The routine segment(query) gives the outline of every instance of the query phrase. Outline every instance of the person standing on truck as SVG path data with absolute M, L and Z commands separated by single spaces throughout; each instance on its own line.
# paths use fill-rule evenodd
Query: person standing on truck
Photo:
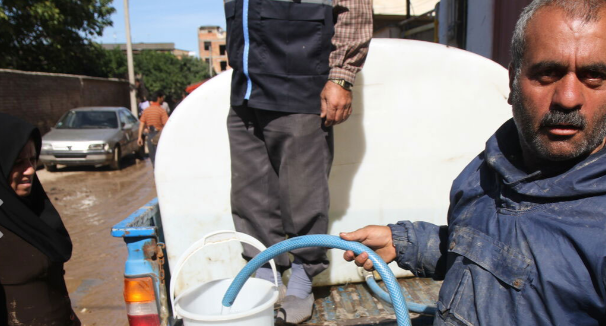
M 165 109 L 161 106 L 164 94 L 158 91 L 153 94 L 151 98 L 153 100 L 148 108 L 141 115 L 137 142 L 139 146 L 143 146 L 143 134 L 146 129 L 146 137 L 150 160 L 155 167 L 155 157 L 157 145 L 162 131 L 168 120 L 168 115 Z
M 309 234 L 323 234 L 327 232 L 329 200 L 328 178 L 333 158 L 333 143 L 332 126 L 343 122 L 351 115 L 352 85 L 365 60 L 372 32 L 372 0 L 283 1 L 279 0 L 227 0 L 225 4 L 227 27 L 227 49 L 230 65 L 233 69 L 231 88 L 231 106 L 227 121 L 230 145 L 232 178 L 231 199 L 232 214 L 236 230 L 254 236 L 268 247 L 286 238 Z M 306 248 L 293 251 L 292 274 L 278 317 L 290 323 L 299 323 L 310 318 L 313 306 L 312 278 L 329 267 L 325 248 Z M 288 257 L 285 253 L 275 259 L 281 273 L 292 265 Z M 270 268 L 266 266 L 257 271 L 257 277 L 273 281 Z M 254 250 L 244 245 L 244 259 L 251 259 L 255 254 Z
M 25 121 L 0 113 L 0 179 L 0 325 L 18 326 L 58 325 L 77 326 L 81 323 L 72 310 L 64 278 L 64 263 L 70 259 L 72 251 L 72 243 L 58 213 L 47 196 L 36 174 L 37 163 L 42 141 L 39 130 Z
M 447 226 L 439 226 L 424 222 L 403 221 L 387 226 L 369 226 L 353 232 L 340 234 L 343 239 L 362 242 L 372 248 L 387 262 L 394 261 L 417 276 L 443 279 L 434 325 L 482 325 L 499 326 L 522 325 L 574 325 L 579 326 L 606 325 L 606 126 L 606 0 L 534 0 L 523 12 L 515 28 L 512 44 L 512 61 L 509 70 L 513 119 L 507 122 L 488 140 L 484 151 L 471 162 L 454 181 L 451 192 Z M 368 269 L 373 268 L 366 252 L 356 256 L 349 250 L 344 258 Z

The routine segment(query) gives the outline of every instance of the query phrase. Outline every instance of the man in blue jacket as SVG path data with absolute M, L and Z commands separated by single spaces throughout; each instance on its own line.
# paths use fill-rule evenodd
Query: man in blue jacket
M 231 196 L 231 209 L 236 230 L 253 236 L 268 247 L 289 237 L 327 233 L 329 200 L 328 178 L 333 158 L 332 126 L 345 121 L 351 113 L 352 88 L 356 75 L 364 63 L 372 33 L 372 0 L 224 0 L 227 25 L 227 49 L 230 65 L 233 69 L 231 88 L 231 107 L 227 122 L 230 145 L 232 181 Z M 304 248 L 293 251 L 292 272 L 278 318 L 291 323 L 298 323 L 310 318 L 314 299 L 312 292 L 312 278 L 329 267 L 325 248 Z M 292 266 L 288 256 L 284 254 L 274 259 L 281 273 Z M 257 270 L 257 277 L 273 281 L 273 276 L 268 266 Z M 256 252 L 245 245 L 243 257 L 250 259 Z M 282 295 L 285 286 L 280 286 Z
M 387 262 L 395 261 L 418 276 L 444 279 L 440 293 L 434 325 L 485 325 L 496 326 L 527 325 L 570 325 L 581 326 L 606 325 L 606 152 L 604 145 L 606 134 L 606 0 L 534 0 L 523 12 L 517 24 L 512 43 L 513 62 L 510 66 L 511 103 L 513 108 L 513 119 L 505 123 L 487 142 L 485 150 L 468 165 L 454 181 L 451 192 L 447 227 L 423 222 L 402 221 L 390 226 L 371 226 L 341 235 L 343 239 L 359 241 L 370 246 Z M 369 269 L 372 265 L 366 253 L 356 256 L 346 251 L 343 257 Z

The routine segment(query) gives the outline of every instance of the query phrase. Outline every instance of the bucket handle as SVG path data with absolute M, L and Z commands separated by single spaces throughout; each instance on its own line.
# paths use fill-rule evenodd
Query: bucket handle
M 206 246 L 234 241 L 237 241 L 248 244 L 263 252 L 266 248 L 260 241 L 249 235 L 231 230 L 222 230 L 207 234 L 202 238 L 193 244 L 181 254 L 175 269 L 175 273 L 170 282 L 170 297 L 173 314 L 177 319 L 183 318 L 177 313 L 175 306 L 175 299 L 174 294 L 176 281 L 180 273 L 182 268 L 185 264 L 193 255 Z M 277 276 L 277 270 L 273 259 L 269 261 L 273 272 L 275 285 L 278 289 Z

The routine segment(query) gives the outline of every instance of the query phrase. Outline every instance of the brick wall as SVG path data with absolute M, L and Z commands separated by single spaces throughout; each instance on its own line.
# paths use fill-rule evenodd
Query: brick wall
M 78 107 L 89 106 L 122 106 L 130 109 L 129 87 L 127 80 L 98 78 L 83 76 L 19 71 L 15 70 L 0 69 L 0 111 L 23 119 L 37 126 L 44 135 L 49 130 L 67 110 Z

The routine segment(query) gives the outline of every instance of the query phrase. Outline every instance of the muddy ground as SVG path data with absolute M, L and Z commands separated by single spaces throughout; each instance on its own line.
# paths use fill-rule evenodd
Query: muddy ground
M 60 214 L 70 234 L 74 248 L 71 260 L 65 264 L 65 278 L 74 310 L 85 326 L 128 326 L 122 293 L 124 265 L 127 255 L 126 246 L 121 238 L 113 238 L 110 234 L 111 227 L 156 196 L 156 192 L 153 180 L 153 170 L 150 160 L 140 161 L 128 156 L 123 162 L 124 168 L 119 171 L 111 171 L 106 168 L 82 167 L 60 168 L 58 172 L 50 173 L 44 170 L 39 170 L 38 175 L 48 195 Z

